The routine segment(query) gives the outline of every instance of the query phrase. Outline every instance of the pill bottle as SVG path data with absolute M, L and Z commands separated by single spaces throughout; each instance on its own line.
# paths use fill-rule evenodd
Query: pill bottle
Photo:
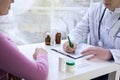
M 74 72 L 75 62 L 72 60 L 67 60 L 66 63 L 66 71 L 69 72 Z
M 57 32 L 55 38 L 55 40 L 56 44 L 60 44 L 61 42 L 61 33 L 59 32 Z
M 59 71 L 65 71 L 66 66 L 65 68 L 66 61 L 66 58 L 62 56 L 60 56 L 59 59 Z
M 45 41 L 45 45 L 50 45 L 51 41 L 50 33 L 46 33 Z

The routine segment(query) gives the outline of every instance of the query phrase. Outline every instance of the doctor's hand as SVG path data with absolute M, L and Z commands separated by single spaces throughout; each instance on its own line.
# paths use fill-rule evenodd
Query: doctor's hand
M 77 45 L 76 44 L 72 42 L 72 43 L 74 47 L 72 49 L 70 46 L 68 41 L 66 41 L 63 45 L 64 52 L 65 51 L 69 53 L 74 53 L 74 52 L 76 49 Z
M 34 54 L 33 53 L 33 57 L 36 61 L 37 58 L 37 55 L 42 54 L 47 54 L 47 51 L 42 48 L 36 48 Z
M 112 55 L 108 49 L 106 49 L 99 47 L 90 47 L 92 48 L 88 48 L 88 49 L 83 51 L 82 53 L 83 55 L 87 55 L 92 54 L 94 56 L 89 57 L 88 60 L 95 59 L 96 58 L 102 60 L 106 60 L 104 61 L 109 60 L 112 58 Z

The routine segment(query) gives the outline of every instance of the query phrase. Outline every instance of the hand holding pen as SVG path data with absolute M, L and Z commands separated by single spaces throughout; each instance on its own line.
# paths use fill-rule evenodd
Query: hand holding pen
M 74 53 L 75 50 L 77 45 L 71 41 L 69 37 L 68 36 L 68 41 L 66 41 L 63 45 L 64 52 L 65 51 L 69 53 Z

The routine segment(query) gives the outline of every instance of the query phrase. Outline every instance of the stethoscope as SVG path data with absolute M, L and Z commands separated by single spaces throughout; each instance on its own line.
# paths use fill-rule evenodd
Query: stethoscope
M 102 47 L 103 46 L 103 42 L 101 40 L 101 31 L 100 33 L 101 23 L 102 22 L 106 9 L 107 8 L 105 8 L 100 19 L 98 29 L 98 46 Z M 120 21 L 120 16 L 117 21 L 115 22 L 116 24 L 119 19 Z M 118 37 L 120 37 L 119 35 Z M 117 37 L 117 36 L 116 35 L 116 37 Z

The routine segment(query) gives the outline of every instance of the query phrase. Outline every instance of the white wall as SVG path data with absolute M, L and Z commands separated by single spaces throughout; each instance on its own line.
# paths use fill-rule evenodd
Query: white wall
M 19 27 L 20 33 L 24 36 L 21 36 L 21 39 L 26 42 L 20 44 L 27 44 L 31 43 L 42 42 L 44 41 L 45 33 L 50 31 L 50 30 L 52 27 L 63 33 L 62 37 L 65 38 L 65 35 L 68 34 L 71 29 L 75 27 L 75 26 L 82 18 L 86 12 L 86 11 L 90 4 L 91 3 L 90 0 L 15 0 L 15 2 L 12 6 L 12 9 L 14 13 L 16 20 L 18 24 L 18 29 Z

